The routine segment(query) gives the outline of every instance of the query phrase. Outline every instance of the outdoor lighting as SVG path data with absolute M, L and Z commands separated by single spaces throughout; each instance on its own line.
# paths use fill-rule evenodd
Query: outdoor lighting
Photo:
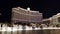
M 17 31 L 17 28 L 15 27 L 13 27 L 12 31 Z
M 23 30 L 22 27 L 22 25 L 19 25 L 19 29 L 17 30 Z
M 33 29 L 33 28 L 26 25 L 24 30 L 23 28 L 22 30 L 22 26 L 20 24 L 19 27 L 2 27 L 1 31 L 6 31 L 10 32 L 13 31 L 13 32 L 18 31 L 27 30 L 41 30 L 41 28 L 40 27 L 36 27 Z M 60 29 L 60 26 L 59 28 L 55 27 L 43 27 L 43 31 L 45 29 Z M 42 25 L 43 25 L 43 24 L 42 23 Z
M 7 27 L 7 31 L 12 31 L 12 27 Z
M 6 31 L 6 27 L 2 27 L 2 30 L 0 31 Z
M 26 29 L 24 30 L 32 30 L 32 27 L 26 26 L 25 25 Z
M 35 30 L 40 30 L 39 26 L 38 29 L 36 26 Z
M 27 10 L 30 11 L 30 8 L 28 6 Z
M 56 14 L 59 15 L 60 15 L 60 13 Z

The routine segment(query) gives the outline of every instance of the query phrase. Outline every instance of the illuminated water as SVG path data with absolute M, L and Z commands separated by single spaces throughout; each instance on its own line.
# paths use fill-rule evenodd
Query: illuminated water
M 20 31 L 0 31 L 0 34 L 60 34 L 60 30 L 22 30 Z
M 21 28 L 15 27 L 11 28 L 13 27 L 2 27 L 1 31 L 0 29 L 0 34 L 60 34 L 60 29 L 43 29 L 41 30 L 40 28 L 40 30 L 36 28 L 36 30 L 30 29 L 28 29 L 32 27 L 27 27 L 27 25 L 25 30 L 20 27 Z
M 42 28 L 37 28 L 33 29 L 30 25 L 30 27 L 28 26 L 24 26 L 24 27 L 20 25 L 19 26 L 15 25 L 12 26 L 14 27 L 9 27 L 5 25 L 2 26 L 4 27 L 0 27 L 0 34 L 60 34 L 60 28 L 55 28 L 57 27 L 51 28 L 53 27 L 46 28 L 40 29 Z

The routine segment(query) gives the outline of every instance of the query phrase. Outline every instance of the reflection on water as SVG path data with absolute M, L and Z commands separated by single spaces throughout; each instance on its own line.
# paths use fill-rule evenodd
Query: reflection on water
M 0 34 L 60 34 L 60 30 L 56 29 L 51 30 L 53 29 L 49 30 L 27 30 L 15 31 L 0 31 Z

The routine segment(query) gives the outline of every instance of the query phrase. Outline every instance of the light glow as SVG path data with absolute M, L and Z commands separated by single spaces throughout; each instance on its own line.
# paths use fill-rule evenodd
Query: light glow
M 26 26 L 25 25 L 26 29 L 24 30 L 32 30 L 32 27 Z
M 19 25 L 19 29 L 17 30 L 23 30 L 21 25 Z
M 21 31 L 24 30 L 24 29 L 21 28 L 24 26 L 20 25 L 19 26 L 9 27 L 2 27 L 2 29 L 0 29 L 0 31 L 9 31 L 7 32 L 12 31 L 19 31 L 17 30 Z M 42 28 L 43 30 L 46 29 L 60 29 L 60 27 L 56 28 L 58 27 L 44 27 Z M 30 25 L 30 27 L 26 25 L 25 27 L 25 30 L 29 30 L 33 30 L 33 29 Z M 34 30 L 40 30 L 42 29 L 39 27 L 35 27 Z
M 30 8 L 28 6 L 27 10 L 30 11 Z
M 6 31 L 6 27 L 2 27 L 2 30 L 0 31 Z
M 7 27 L 7 31 L 12 31 L 12 27 Z

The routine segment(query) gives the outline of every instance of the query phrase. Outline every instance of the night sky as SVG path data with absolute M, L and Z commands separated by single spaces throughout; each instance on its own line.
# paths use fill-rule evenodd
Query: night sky
M 31 10 L 36 10 L 41 12 L 42 14 L 43 12 L 43 18 L 48 18 L 60 12 L 60 1 L 56 0 L 58 1 L 54 0 L 0 0 L 0 12 L 2 15 L 0 17 L 0 22 L 10 22 L 11 20 L 11 12 L 13 7 L 18 7 L 19 6 L 26 9 L 28 6 L 29 8 L 30 6 Z

